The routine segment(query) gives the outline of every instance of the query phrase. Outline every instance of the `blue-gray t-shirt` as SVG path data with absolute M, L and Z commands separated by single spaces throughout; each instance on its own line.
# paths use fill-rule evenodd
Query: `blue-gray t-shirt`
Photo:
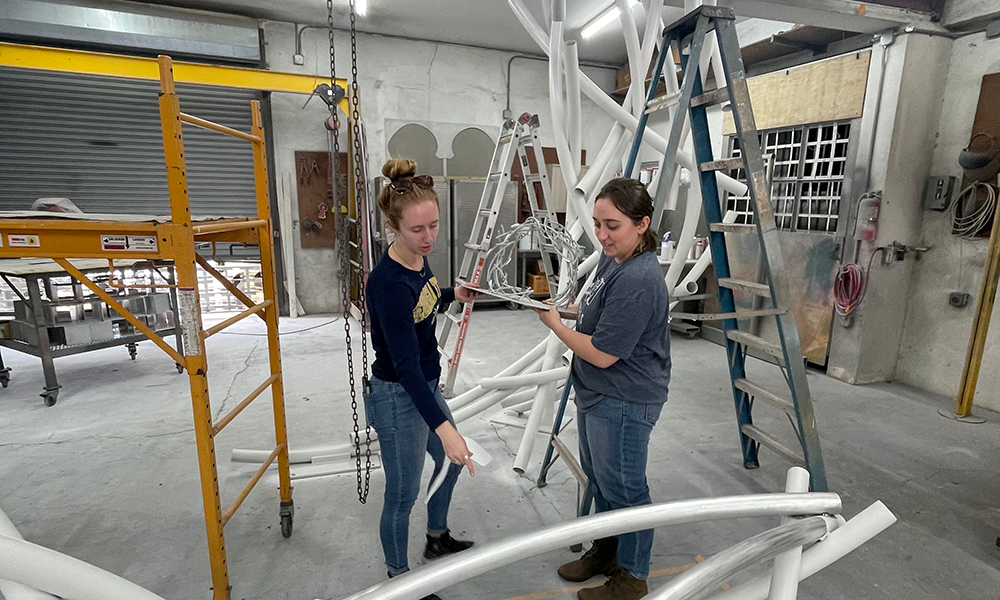
M 572 372 L 579 410 L 587 411 L 608 397 L 641 404 L 661 404 L 667 401 L 671 367 L 668 318 L 669 298 L 663 275 L 655 253 L 645 252 L 620 263 L 605 254 L 601 256 L 592 286 L 584 299 L 580 302 L 577 331 L 591 336 L 595 348 L 620 359 L 606 369 L 600 368 L 574 356 Z

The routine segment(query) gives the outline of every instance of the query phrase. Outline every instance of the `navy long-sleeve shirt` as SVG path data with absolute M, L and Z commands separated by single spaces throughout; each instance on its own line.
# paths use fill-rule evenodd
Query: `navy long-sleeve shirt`
M 438 379 L 441 373 L 440 358 L 436 336 L 436 317 L 442 302 L 449 303 L 454 300 L 454 288 L 440 288 L 425 258 L 422 271 L 414 271 L 396 262 L 386 252 L 369 276 L 366 289 L 367 302 L 371 320 L 372 343 L 376 356 L 372 369 L 373 375 L 382 380 L 401 384 L 432 431 L 448 419 L 426 382 Z

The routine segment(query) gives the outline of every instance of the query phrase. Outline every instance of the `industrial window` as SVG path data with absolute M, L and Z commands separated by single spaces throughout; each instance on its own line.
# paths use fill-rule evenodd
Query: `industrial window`
M 773 155 L 774 161 L 771 193 L 777 227 L 782 230 L 835 233 L 838 226 L 841 196 L 846 168 L 851 123 L 841 122 L 776 129 L 758 132 L 763 156 Z M 754 216 L 749 197 L 726 194 L 726 208 L 737 212 L 737 223 L 754 223 Z M 739 140 L 734 136 L 729 136 L 727 147 L 729 157 L 740 157 Z M 746 175 L 743 169 L 731 170 L 729 175 L 746 183 Z

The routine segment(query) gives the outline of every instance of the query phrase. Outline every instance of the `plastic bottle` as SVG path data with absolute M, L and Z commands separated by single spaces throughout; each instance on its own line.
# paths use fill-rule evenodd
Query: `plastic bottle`
M 670 260 L 673 258 L 674 250 L 674 243 L 671 238 L 671 232 L 667 231 L 665 234 L 661 243 L 660 254 L 661 259 Z

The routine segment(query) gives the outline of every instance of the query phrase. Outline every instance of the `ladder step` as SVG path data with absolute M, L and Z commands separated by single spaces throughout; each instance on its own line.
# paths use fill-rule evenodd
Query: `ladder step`
M 740 330 L 732 329 L 726 331 L 726 336 L 731 340 L 744 346 L 758 349 L 763 352 L 778 359 L 780 364 L 784 364 L 784 353 L 781 346 L 767 341 L 759 337 Z
M 490 207 L 485 209 L 481 209 L 479 212 L 480 215 L 486 216 L 490 215 L 493 211 Z
M 528 173 L 527 177 L 526 175 L 526 180 L 530 182 L 541 182 L 542 180 L 542 176 L 538 174 L 532 173 Z
M 468 242 L 464 244 L 465 248 L 478 252 L 487 250 L 481 245 Z
M 766 298 L 771 298 L 770 288 L 764 284 L 753 282 L 745 281 L 729 278 L 719 278 L 717 284 L 721 287 L 739 291 L 751 293 Z
M 764 401 L 780 409 L 790 416 L 795 417 L 795 408 L 792 402 L 773 393 L 744 378 L 740 378 L 733 381 L 734 387 L 752 396 L 756 399 Z
M 487 180 L 495 180 L 500 178 L 504 173 L 503 171 L 496 171 L 498 172 L 493 172 L 489 174 Z
M 779 442 L 773 437 L 751 424 L 745 424 L 741 426 L 741 431 L 746 435 L 757 442 L 762 446 L 771 450 L 791 463 L 798 466 L 805 468 L 806 464 L 802 456 Z
M 514 134 L 506 134 L 502 136 L 498 139 L 498 144 L 501 145 L 508 143 L 512 138 Z
M 766 316 L 774 316 L 787 313 L 786 309 L 761 309 L 759 310 L 753 310 L 739 311 L 727 313 L 694 313 L 672 312 L 669 315 L 674 318 L 684 319 L 698 321 L 719 321 L 731 319 L 745 319 Z
M 711 232 L 752 234 L 757 232 L 757 227 L 755 224 L 719 223 L 712 223 L 708 225 Z
M 744 167 L 743 156 L 701 163 L 699 168 L 702 172 L 740 169 Z
M 650 114 L 677 104 L 682 92 L 678 91 L 655 98 L 648 103 L 645 110 L 645 114 Z
M 445 314 L 448 319 L 457 324 L 461 324 L 462 318 L 458 315 L 454 314 L 450 312 L 446 312 Z
M 719 89 L 713 90 L 692 98 L 691 103 L 691 108 L 705 105 L 715 105 L 730 101 L 728 86 Z
M 452 353 L 448 351 L 443 347 L 439 345 L 438 347 L 439 351 L 439 353 L 445 357 L 446 359 L 450 361 L 452 357 Z

